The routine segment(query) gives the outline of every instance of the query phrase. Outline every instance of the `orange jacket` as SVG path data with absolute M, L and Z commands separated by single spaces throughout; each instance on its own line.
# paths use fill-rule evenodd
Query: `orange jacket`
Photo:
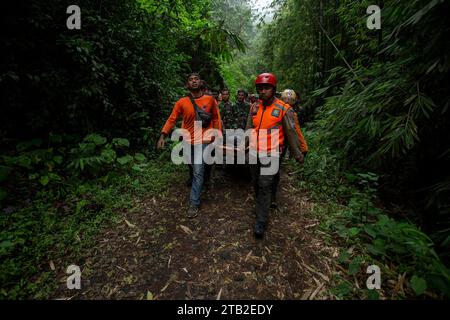
M 287 139 L 292 153 L 297 157 L 300 153 L 304 153 L 308 151 L 307 145 L 300 128 L 296 114 L 291 106 L 276 98 L 275 98 L 271 105 L 264 107 L 261 100 L 258 100 L 258 108 L 256 113 L 250 112 L 247 124 L 247 128 L 251 128 L 255 129 L 251 137 L 250 147 L 259 151 L 273 151 L 279 146 L 281 150 L 285 144 L 285 139 Z M 275 140 L 276 136 L 276 129 L 278 129 L 278 140 Z
M 183 97 L 176 102 L 174 106 L 171 114 L 162 129 L 161 132 L 168 136 L 181 115 L 183 120 L 181 128 L 188 130 L 191 138 L 190 143 L 192 144 L 201 142 L 206 143 L 212 142 L 210 138 L 202 135 L 207 130 L 211 128 L 222 130 L 220 115 L 216 100 L 212 96 L 204 95 L 195 99 L 197 106 L 203 110 L 212 114 L 212 118 L 210 126 L 207 128 L 202 128 L 197 132 L 198 136 L 194 138 L 194 122 L 196 119 L 195 109 L 189 97 Z
M 308 146 L 306 141 L 302 133 L 298 118 L 297 114 L 295 114 L 294 119 L 294 124 L 295 130 L 297 134 L 300 145 L 300 149 L 302 153 L 307 153 L 308 151 Z M 291 108 L 292 110 L 294 109 L 292 108 Z

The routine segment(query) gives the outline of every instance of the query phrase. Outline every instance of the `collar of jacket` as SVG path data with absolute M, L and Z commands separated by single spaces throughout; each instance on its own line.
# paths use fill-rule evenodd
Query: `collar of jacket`
M 261 104 L 263 107 L 267 107 L 271 105 L 275 102 L 277 98 L 274 95 L 268 102 L 266 105 L 263 100 L 261 100 Z

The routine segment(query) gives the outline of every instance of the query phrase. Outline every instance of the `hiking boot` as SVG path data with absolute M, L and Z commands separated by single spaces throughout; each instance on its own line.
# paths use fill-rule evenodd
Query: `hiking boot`
M 254 227 L 254 234 L 256 238 L 263 238 L 265 229 L 265 224 L 261 222 L 256 222 L 255 226 Z
M 187 213 L 187 217 L 190 218 L 194 218 L 198 215 L 199 209 L 199 207 L 194 205 L 190 205 L 188 210 Z

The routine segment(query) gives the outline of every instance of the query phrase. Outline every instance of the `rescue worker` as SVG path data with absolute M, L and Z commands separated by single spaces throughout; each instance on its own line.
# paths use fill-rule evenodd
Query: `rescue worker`
M 306 156 L 308 149 L 308 147 L 303 135 L 301 131 L 301 125 L 302 125 L 299 119 L 300 117 L 298 113 L 299 112 L 297 108 L 299 107 L 298 105 L 299 99 L 297 94 L 294 90 L 290 89 L 286 89 L 282 92 L 281 96 L 281 100 L 286 103 L 293 107 L 296 114 L 295 120 L 296 122 L 296 130 L 298 130 L 297 134 L 298 134 L 300 141 L 300 145 L 302 153 Z
M 186 88 L 190 91 L 189 95 L 180 99 L 176 102 L 170 115 L 162 129 L 160 137 L 157 143 L 157 148 L 160 149 L 164 148 L 164 140 L 175 125 L 179 117 L 182 117 L 182 128 L 187 130 L 190 135 L 190 140 L 182 142 L 189 144 L 190 152 L 189 158 L 192 171 L 192 185 L 190 193 L 189 207 L 187 213 L 187 218 L 193 218 L 198 215 L 200 204 L 200 197 L 204 181 L 205 165 L 203 155 L 203 151 L 208 144 L 212 142 L 212 138 L 204 135 L 205 131 L 211 128 L 222 130 L 220 115 L 216 100 L 211 96 L 204 94 L 202 90 L 202 82 L 198 73 L 192 73 L 187 77 Z M 199 120 L 198 117 L 199 112 L 205 112 L 210 114 L 210 121 L 200 128 L 201 135 L 194 136 L 194 121 Z
M 293 107 L 297 100 L 297 96 L 295 91 L 291 89 L 285 89 L 281 94 L 281 100 L 286 103 Z M 295 108 L 294 109 L 295 111 Z
M 282 92 L 282 94 L 281 99 L 293 107 L 297 115 L 297 116 L 300 126 L 303 126 L 304 122 L 304 109 L 300 104 L 300 97 L 297 91 L 291 89 L 287 89 Z
M 256 151 L 257 156 L 256 163 L 250 165 L 252 175 L 253 185 L 256 197 L 256 222 L 253 229 L 254 235 L 258 238 L 262 238 L 267 227 L 269 212 L 273 198 L 273 190 L 276 190 L 279 179 L 280 154 L 288 143 L 293 157 L 298 163 L 303 164 L 304 160 L 304 156 L 301 149 L 300 138 L 298 134 L 300 129 L 296 124 L 295 117 L 295 113 L 292 107 L 275 97 L 277 82 L 276 77 L 270 73 L 263 73 L 256 77 L 255 84 L 259 96 L 259 100 L 252 104 L 247 121 L 246 129 L 252 129 L 249 154 Z M 274 170 L 262 171 L 273 165 L 279 166 Z

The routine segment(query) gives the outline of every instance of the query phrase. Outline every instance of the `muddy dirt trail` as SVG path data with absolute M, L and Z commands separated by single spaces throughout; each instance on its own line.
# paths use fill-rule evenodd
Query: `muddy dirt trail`
M 63 299 L 281 299 L 330 299 L 329 290 L 333 262 L 339 250 L 325 244 L 317 227 L 319 222 L 311 216 L 311 209 L 314 204 L 292 184 L 292 177 L 285 170 L 281 177 L 278 209 L 271 211 L 269 227 L 263 240 L 255 239 L 252 232 L 255 217 L 253 192 L 243 172 L 231 173 L 216 167 L 214 174 L 214 186 L 204 192 L 202 207 L 198 217 L 194 219 L 186 218 L 189 188 L 182 183 L 178 186 L 174 185 L 161 196 L 136 200 L 139 209 L 125 214 L 122 222 L 102 232 L 96 239 L 97 244 L 81 257 L 82 290 L 67 290 L 66 285 L 67 274 L 59 275 L 60 287 L 53 297 Z

